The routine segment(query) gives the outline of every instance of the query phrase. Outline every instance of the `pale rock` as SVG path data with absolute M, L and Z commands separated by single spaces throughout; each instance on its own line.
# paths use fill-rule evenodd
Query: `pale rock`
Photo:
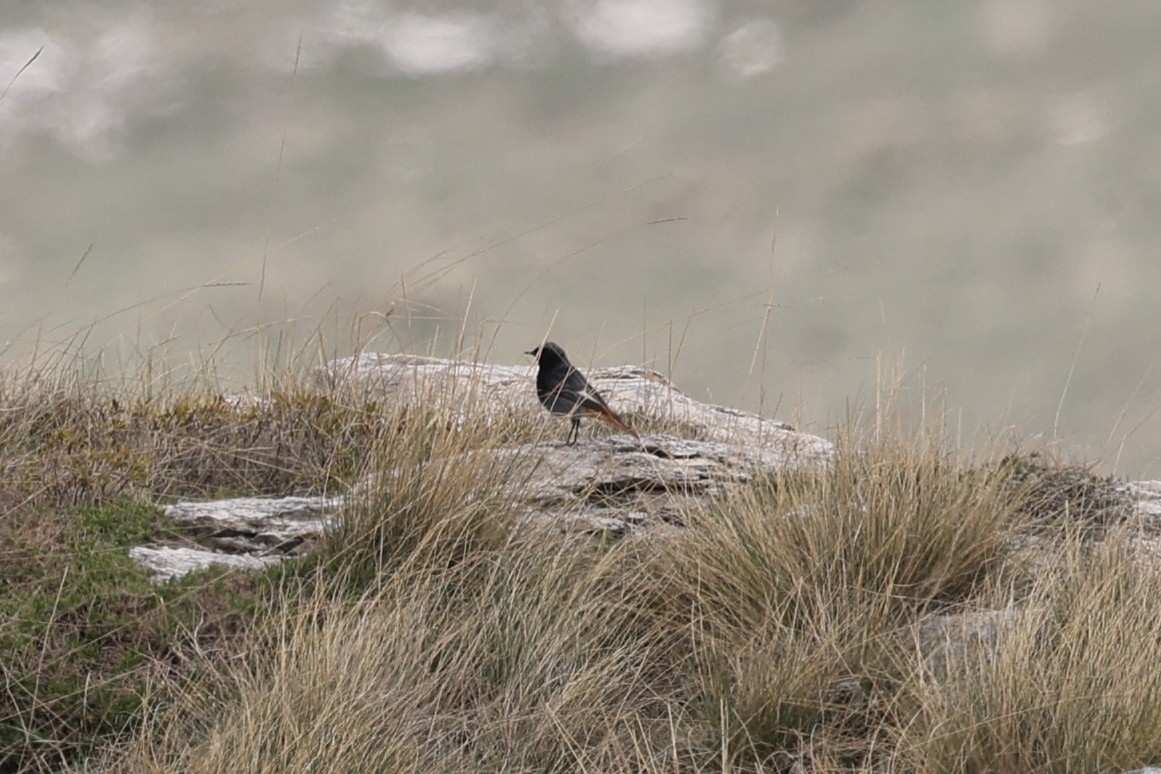
M 164 513 L 202 543 L 218 549 L 249 553 L 275 550 L 284 553 L 291 553 L 303 543 L 319 536 L 343 502 L 343 497 L 291 497 L 271 498 L 247 497 L 201 502 L 179 502 L 164 507 Z
M 403 401 L 437 402 L 452 407 L 472 399 L 473 410 L 481 410 L 492 415 L 542 411 L 535 395 L 535 366 L 508 366 L 420 356 L 367 353 L 333 361 L 319 371 L 320 378 L 331 384 L 361 385 Z M 673 421 L 684 425 L 700 438 L 741 446 L 776 447 L 804 459 L 832 459 L 834 445 L 820 437 L 796 431 L 788 424 L 736 409 L 703 403 L 683 393 L 661 374 L 633 365 L 585 371 L 590 382 L 606 399 L 611 407 L 631 423 L 634 417 Z
M 184 547 L 152 546 L 140 546 L 130 549 L 129 556 L 142 568 L 151 573 L 151 579 L 155 584 L 183 576 L 192 572 L 216 566 L 224 566 L 248 570 L 256 570 L 282 561 L 282 556 L 256 556 L 248 554 L 219 553 L 207 550 Z

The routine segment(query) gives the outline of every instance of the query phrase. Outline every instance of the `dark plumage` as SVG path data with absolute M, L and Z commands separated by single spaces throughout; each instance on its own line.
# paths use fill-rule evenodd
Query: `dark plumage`
M 571 364 L 562 348 L 553 342 L 549 342 L 525 353 L 535 357 L 539 366 L 536 383 L 538 399 L 552 414 L 570 417 L 571 425 L 566 444 L 571 446 L 579 438 L 580 417 L 595 417 L 637 437 L 637 433 L 633 430 L 611 410 L 603 398 L 588 382 L 582 373 Z

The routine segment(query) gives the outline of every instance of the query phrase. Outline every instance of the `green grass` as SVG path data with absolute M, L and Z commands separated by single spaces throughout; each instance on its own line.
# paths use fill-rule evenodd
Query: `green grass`
M 382 428 L 374 402 L 349 403 L 310 390 L 274 391 L 262 400 L 235 401 L 201 390 L 150 397 L 87 386 L 49 389 L 37 384 L 5 383 L 2 390 L 7 410 L 0 414 L 0 445 L 7 472 L 0 484 L 0 634 L 5 690 L 0 697 L 0 771 L 50 770 L 81 759 L 141 725 L 149 702 L 163 702 L 243 644 L 242 634 L 271 609 L 282 588 L 304 587 L 311 563 L 250 574 L 211 570 L 155 587 L 127 555 L 130 548 L 150 541 L 183 542 L 156 504 L 175 497 L 309 493 L 345 489 L 359 475 Z
M 122 502 L 69 510 L 36 508 L 8 513 L 0 523 L 0 576 L 4 578 L 0 598 L 0 652 L 4 653 L 5 691 L 0 696 L 0 770 L 16 771 L 75 759 L 133 727 L 141 718 L 142 700 L 154 677 L 181 670 L 183 664 L 203 653 L 223 646 L 251 620 L 256 579 L 206 572 L 166 586 L 153 586 L 128 556 L 128 548 L 166 533 L 165 519 L 156 508 Z

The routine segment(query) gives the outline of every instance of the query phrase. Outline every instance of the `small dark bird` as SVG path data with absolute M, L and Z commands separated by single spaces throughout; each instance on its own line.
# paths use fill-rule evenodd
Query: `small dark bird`
M 613 412 L 602 397 L 588 382 L 582 373 L 572 365 L 563 349 L 553 342 L 549 342 L 525 353 L 536 358 L 539 366 L 536 382 L 537 395 L 543 406 L 553 414 L 570 417 L 571 427 L 565 445 L 574 445 L 579 437 L 580 421 L 582 417 L 595 417 L 639 438 L 637 433 Z

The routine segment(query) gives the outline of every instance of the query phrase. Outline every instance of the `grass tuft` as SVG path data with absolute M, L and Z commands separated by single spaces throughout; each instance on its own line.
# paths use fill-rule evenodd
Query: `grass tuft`
M 899 680 L 898 665 L 902 650 L 909 647 L 908 625 L 924 613 L 958 608 L 1005 566 L 1020 521 L 1015 503 L 998 475 L 982 481 L 965 475 L 947 454 L 895 441 L 857 448 L 846 440 L 834 467 L 812 475 L 797 474 L 761 481 L 746 491 L 690 518 L 688 533 L 655 563 L 671 609 L 666 626 L 689 631 L 691 696 L 712 736 L 705 746 L 720 751 L 732 765 L 775 766 L 811 758 L 820 739 L 848 765 L 867 762 L 877 738 L 867 730 L 882 727 Z
M 997 629 L 989 647 L 962 650 L 951 659 L 947 673 L 936 680 L 921 667 L 919 677 L 907 685 L 916 710 L 903 747 L 921 771 L 980 770 L 1043 772 L 1068 771 L 1125 771 L 1161 762 L 1161 673 L 1156 669 L 1161 657 L 1161 566 L 1140 547 L 1120 536 L 1094 547 L 1075 538 L 1055 570 L 1038 576 L 1027 599 L 994 599 L 994 606 L 1014 604 L 1019 613 Z

